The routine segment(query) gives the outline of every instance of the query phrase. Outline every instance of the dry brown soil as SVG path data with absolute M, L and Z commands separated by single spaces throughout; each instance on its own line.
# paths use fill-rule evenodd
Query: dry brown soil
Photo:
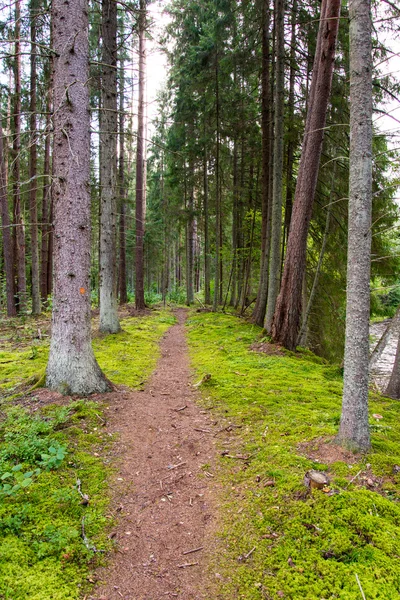
M 212 541 L 215 507 L 215 485 L 213 480 L 215 443 L 209 414 L 196 405 L 196 390 L 192 387 L 184 330 L 185 310 L 177 310 L 178 322 L 168 331 L 161 343 L 161 356 L 156 369 L 143 391 L 118 391 L 105 397 L 109 403 L 107 429 L 118 436 L 117 446 L 114 450 L 119 458 L 113 483 L 113 512 L 117 514 L 117 524 L 112 533 L 116 543 L 116 549 L 107 567 L 99 570 L 97 576 L 100 582 L 87 600 L 152 600 L 174 598 L 185 600 L 200 600 L 206 598 L 206 564 Z

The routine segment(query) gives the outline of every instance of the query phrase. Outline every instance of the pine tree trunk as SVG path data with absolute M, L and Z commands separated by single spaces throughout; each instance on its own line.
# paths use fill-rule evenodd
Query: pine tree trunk
M 27 299 L 25 254 L 25 229 L 21 201 L 20 182 L 21 178 L 20 167 L 21 139 L 21 46 L 20 42 L 21 28 L 21 21 L 20 0 L 16 0 L 15 7 L 15 47 L 14 80 L 15 90 L 13 107 L 14 117 L 13 164 L 13 186 L 14 208 L 14 224 L 15 226 L 14 239 L 15 256 L 17 276 L 17 307 L 20 312 L 26 311 Z
M 261 108 L 262 148 L 262 214 L 261 237 L 260 274 L 259 285 L 256 303 L 253 314 L 253 319 L 256 324 L 263 327 L 265 318 L 268 290 L 268 275 L 270 243 L 270 237 L 268 234 L 268 217 L 271 210 L 270 197 L 271 137 L 271 99 L 270 62 L 270 0 L 263 0 L 262 52 L 262 104 Z
M 4 153 L 3 132 L 0 118 L 0 206 L 1 212 L 2 234 L 4 266 L 6 281 L 7 316 L 12 317 L 16 316 L 14 272 L 14 264 L 13 247 L 10 229 L 10 219 L 8 206 L 7 189 L 7 174 L 5 166 Z
M 291 350 L 295 350 L 302 310 L 302 285 L 306 262 L 307 239 L 318 176 L 327 111 L 331 88 L 336 42 L 340 13 L 340 0 L 323 0 L 321 7 L 321 14 L 316 53 L 314 65 L 303 145 L 296 188 L 281 289 L 277 302 L 272 330 L 273 339 Z
M 99 330 L 103 333 L 114 334 L 121 331 L 118 314 L 117 287 L 117 151 L 118 110 L 117 97 L 117 7 L 116 0 L 102 0 L 102 84 L 101 88 L 102 102 L 102 109 L 100 115 L 100 134 L 101 156 L 100 162 L 101 182 L 100 207 L 100 245 L 99 266 L 100 284 L 99 289 L 100 313 Z
M 40 288 L 39 263 L 38 217 L 37 210 L 37 148 L 38 141 L 37 130 L 37 117 L 36 84 L 37 80 L 36 63 L 37 54 L 36 37 L 36 27 L 37 11 L 35 5 L 35 0 L 31 0 L 30 11 L 31 44 L 30 67 L 30 147 L 29 170 L 30 183 L 29 198 L 30 227 L 31 235 L 31 261 L 32 275 L 31 279 L 32 283 L 31 287 L 32 295 L 32 315 L 38 315 L 41 311 Z
M 219 77 L 219 64 L 218 51 L 216 51 L 215 60 L 215 81 L 216 103 L 216 151 L 215 174 L 215 195 L 216 201 L 215 206 L 216 216 L 215 239 L 215 273 L 214 286 L 213 311 L 216 312 L 220 301 L 221 269 L 221 259 L 220 255 L 221 245 L 221 221 L 220 188 L 220 166 L 219 162 L 220 156 L 220 120 Z
M 368 418 L 368 389 L 370 285 L 371 219 L 372 197 L 372 68 L 370 0 L 349 0 L 350 37 L 350 174 L 348 236 L 348 256 L 345 350 L 344 363 L 344 384 L 342 410 L 338 441 L 342 445 L 360 451 L 367 451 L 370 447 L 370 436 Z
M 186 259 L 186 303 L 189 307 L 194 301 L 194 222 L 194 169 L 194 158 L 192 154 L 192 150 L 189 150 L 190 154 L 189 163 L 189 171 L 188 178 L 189 188 L 187 208 L 186 239 L 186 248 L 187 252 Z M 190 141 L 194 138 L 193 128 L 191 128 L 189 132 Z
M 271 244 L 269 265 L 267 306 L 265 324 L 267 332 L 271 332 L 273 316 L 280 283 L 281 230 L 282 220 L 283 169 L 283 154 L 284 146 L 283 142 L 284 126 L 284 94 L 285 58 L 284 24 L 285 6 L 284 0 L 275 0 L 276 62 L 275 109 L 273 176 L 272 215 Z
M 119 303 L 124 304 L 128 302 L 127 291 L 126 253 L 126 230 L 127 226 L 126 219 L 126 214 L 127 210 L 126 201 L 125 170 L 125 133 L 124 96 L 124 62 L 121 58 L 120 79 L 120 88 L 119 92 L 120 96 L 119 113 L 119 164 L 118 181 L 120 204 L 119 231 L 119 269 L 118 273 Z
M 51 143 L 51 122 L 52 100 L 52 94 L 53 84 L 51 75 L 52 71 L 52 55 L 51 55 L 46 73 L 47 88 L 46 109 L 45 141 L 43 174 L 44 182 L 43 186 L 41 240 L 41 265 L 40 288 L 42 300 L 46 303 L 50 291 L 48 287 L 49 272 L 49 250 L 51 230 L 50 221 L 51 187 L 51 159 L 50 155 Z
M 88 7 L 87 0 L 77 0 L 67 4 L 62 0 L 53 0 L 52 9 L 55 58 L 54 63 L 54 152 L 53 156 L 54 166 L 54 285 L 51 344 L 47 372 L 47 386 L 62 392 L 82 395 L 109 390 L 110 386 L 96 362 L 91 344 L 90 263 L 91 229 L 90 198 L 90 137 L 89 89 Z
M 136 251 L 135 255 L 136 267 L 135 298 L 135 303 L 136 309 L 141 310 L 145 309 L 144 286 L 144 222 L 145 218 L 144 203 L 144 188 L 145 184 L 144 177 L 144 99 L 145 73 L 145 34 L 146 12 L 146 5 L 145 0 L 140 0 L 139 29 L 139 88 L 138 111 L 137 153 L 136 170 Z
M 207 150 L 205 146 L 204 152 L 203 165 L 203 199 L 204 221 L 204 274 L 205 304 L 207 305 L 211 304 L 210 283 L 210 261 L 209 224 L 209 216 L 208 193 L 208 167 Z

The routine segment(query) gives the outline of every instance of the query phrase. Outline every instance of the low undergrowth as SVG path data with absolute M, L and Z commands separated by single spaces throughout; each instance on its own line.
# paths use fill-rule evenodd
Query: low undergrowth
M 198 376 L 203 378 L 202 388 L 205 405 L 234 425 L 222 442 L 219 475 L 224 491 L 220 541 L 213 569 L 215 588 L 210 598 L 255 600 L 266 599 L 330 599 L 353 600 L 378 598 L 387 599 L 400 598 L 400 468 L 400 403 L 380 396 L 372 395 L 370 406 L 373 451 L 365 457 L 340 451 L 332 442 L 338 428 L 341 407 L 342 371 L 307 352 L 277 354 L 252 351 L 250 347 L 261 338 L 261 329 L 227 315 L 199 314 L 188 320 L 188 333 L 192 362 Z M 327 471 L 331 480 L 329 488 L 309 494 L 303 482 L 304 474 L 311 469 Z
M 0 598 L 15 600 L 69 600 L 83 598 L 92 585 L 90 573 L 99 563 L 111 544 L 107 534 L 111 523 L 107 482 L 110 468 L 110 453 L 112 440 L 104 427 L 107 411 L 100 399 L 96 401 L 56 397 L 58 404 L 52 404 L 51 393 L 45 392 L 49 396 L 44 403 L 40 395 L 20 398 L 19 403 L 4 397 L 0 413 Z M 170 314 L 158 311 L 144 317 L 126 319 L 122 322 L 123 332 L 115 336 L 97 337 L 93 344 L 98 361 L 106 374 L 113 382 L 139 388 L 154 368 L 158 355 L 158 340 L 175 320 Z M 29 338 L 30 332 L 36 330 L 31 322 L 25 336 L 21 336 L 17 343 L 2 329 L 2 346 L 5 350 L 0 355 L 0 380 L 6 395 L 21 389 L 22 382 L 45 367 L 48 341 Z

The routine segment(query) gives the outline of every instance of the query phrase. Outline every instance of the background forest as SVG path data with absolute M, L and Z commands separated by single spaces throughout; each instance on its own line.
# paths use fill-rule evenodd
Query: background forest
M 158 112 L 152 110 L 150 128 L 146 116 L 145 80 L 160 76 L 145 70 L 146 43 L 152 45 L 152 4 L 118 4 L 114 23 L 103 21 L 108 7 L 90 4 L 90 62 L 92 241 L 91 280 L 93 305 L 99 303 L 99 274 L 113 271 L 106 261 L 117 264 L 119 303 L 130 301 L 144 294 L 147 302 L 175 300 L 188 303 L 213 304 L 214 309 L 230 306 L 263 324 L 266 305 L 265 260 L 273 260 L 278 289 L 284 264 L 318 33 L 320 3 L 295 1 L 281 6 L 284 43 L 278 57 L 277 10 L 266 2 L 204 1 L 177 0 L 163 6 L 167 14 L 163 44 L 170 65 L 165 88 L 159 93 Z M 53 236 L 52 231 L 52 60 L 49 6 L 39 0 L 3 6 L 1 27 L 2 49 L 1 107 L 2 111 L 2 214 L 1 303 L 9 315 L 37 314 L 51 305 Z M 347 3 L 342 4 L 330 101 L 327 111 L 321 159 L 307 242 L 306 268 L 302 280 L 302 322 L 298 342 L 330 360 L 341 360 L 343 352 L 345 309 L 349 132 L 349 62 Z M 372 314 L 390 314 L 398 302 L 397 159 L 394 142 L 376 128 L 374 138 L 374 160 L 372 254 Z M 398 97 L 397 75 L 381 75 L 391 51 L 380 40 L 396 31 L 399 13 L 394 5 L 386 3 L 375 6 L 374 71 L 373 91 L 376 114 L 385 112 L 385 103 Z M 115 257 L 102 259 L 99 241 L 108 224 L 101 217 L 103 203 L 115 203 L 118 223 L 114 223 Z M 280 179 L 282 207 L 273 213 L 274 177 Z M 280 165 L 274 163 L 275 138 L 281 138 Z M 106 184 L 115 161 L 111 186 Z M 275 87 L 284 83 L 277 97 Z

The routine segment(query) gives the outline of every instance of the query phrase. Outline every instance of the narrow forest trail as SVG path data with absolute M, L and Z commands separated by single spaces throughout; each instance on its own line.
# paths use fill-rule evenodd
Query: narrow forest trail
M 95 600 L 156 600 L 160 598 L 178 598 L 182 600 L 199 600 L 205 597 L 205 562 L 208 545 L 207 540 L 213 528 L 214 520 L 213 479 L 208 473 L 213 470 L 215 439 L 206 432 L 210 427 L 210 416 L 195 404 L 196 392 L 191 385 L 188 354 L 184 331 L 186 311 L 182 309 L 176 311 L 178 323 L 170 328 L 161 343 L 161 356 L 156 369 L 143 391 L 110 394 L 108 430 L 118 435 L 116 452 L 119 457 L 113 488 L 115 489 L 113 510 L 118 512 L 117 525 L 113 532 L 117 546 L 108 566 L 97 573 L 100 583 L 89 598 Z

